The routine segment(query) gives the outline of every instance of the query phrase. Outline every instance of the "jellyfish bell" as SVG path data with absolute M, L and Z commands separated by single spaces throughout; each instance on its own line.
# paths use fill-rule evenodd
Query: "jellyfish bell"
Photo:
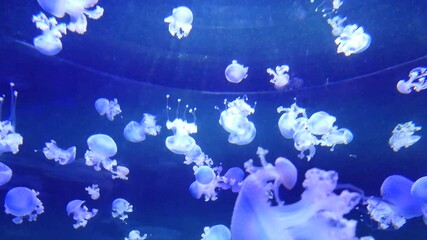
M 1 162 L 0 163 L 0 186 L 2 186 L 9 182 L 11 180 L 13 172 L 12 171 L 7 165 Z
M 399 92 L 403 94 L 408 94 L 412 92 L 411 87 L 410 83 L 409 85 L 405 80 L 401 80 L 397 83 L 396 87 Z
M 106 114 L 109 110 L 109 100 L 105 98 L 100 98 L 96 100 L 94 106 L 97 111 L 101 116 Z
M 411 188 L 411 195 L 420 202 L 424 205 L 427 205 L 427 176 L 424 176 L 415 181 Z M 423 213 L 426 214 L 427 214 L 427 212 Z
M 128 218 L 128 215 L 125 213 L 132 212 L 133 212 L 133 206 L 126 200 L 122 198 L 116 198 L 112 203 L 112 217 L 114 218 L 118 217 L 123 221 Z
M 229 228 L 224 225 L 220 224 L 209 227 L 205 227 L 204 229 L 204 233 L 200 236 L 202 236 L 202 239 L 200 240 L 231 240 L 231 233 L 229 229 Z
M 9 190 L 6 194 L 4 202 L 5 213 L 9 214 L 14 215 L 13 221 L 15 224 L 19 224 L 23 222 L 23 217 L 28 217 L 28 221 L 37 221 L 37 215 L 44 213 L 44 208 L 42 202 L 36 197 L 39 193 L 35 191 L 25 187 L 16 187 Z
M 83 205 L 85 201 L 78 199 L 76 199 L 69 202 L 66 207 L 66 211 L 68 216 L 73 215 L 73 219 L 77 221 L 74 225 L 73 223 L 74 230 L 80 227 L 85 227 L 90 219 L 94 217 L 97 213 L 99 209 L 92 209 L 92 211 L 90 211 L 87 207 Z
M 307 124 L 308 129 L 312 134 L 317 135 L 323 135 L 330 131 L 332 128 L 336 120 L 336 118 L 323 111 L 319 111 L 311 115 L 312 116 L 308 119 Z
M 174 135 L 166 138 L 165 143 L 166 147 L 171 151 L 176 154 L 180 154 L 184 155 L 195 147 L 196 144 L 195 139 L 188 135 Z
M 62 49 L 62 44 L 61 40 L 57 37 L 51 34 L 43 34 L 33 39 L 33 43 L 37 50 L 43 54 L 48 56 L 52 56 L 58 54 Z
M 130 121 L 125 127 L 123 131 L 123 133 L 125 137 L 128 141 L 136 143 L 136 142 L 140 142 L 144 140 L 145 140 L 146 136 L 145 135 L 143 126 L 140 124 L 134 121 Z
M 172 36 L 176 35 L 178 39 L 188 36 L 188 35 L 192 28 L 193 16 L 193 15 L 192 11 L 188 8 L 184 6 L 181 6 L 177 8 L 173 8 L 172 15 L 164 19 L 164 22 L 169 24 L 169 31 Z
M 195 175 L 196 181 L 201 184 L 208 184 L 214 180 L 216 176 L 213 169 L 211 167 L 207 166 L 202 166 L 196 169 Z
M 236 60 L 233 60 L 231 64 L 227 66 L 227 67 L 225 70 L 225 76 L 228 81 L 232 83 L 239 83 L 244 79 L 247 77 L 248 67 L 245 67 L 237 62 Z
M 60 18 L 64 17 L 66 8 L 66 1 L 64 0 L 37 0 L 38 4 L 47 12 L 55 16 L 56 17 Z
M 280 177 L 280 181 L 283 186 L 290 190 L 294 187 L 297 181 L 297 170 L 295 166 L 292 162 L 285 158 L 281 157 L 280 157 L 275 160 L 275 166 Z
M 110 136 L 103 134 L 96 134 L 91 136 L 87 139 L 87 143 L 90 150 L 99 154 L 106 157 L 110 157 L 114 156 L 117 152 L 117 146 L 115 142 Z

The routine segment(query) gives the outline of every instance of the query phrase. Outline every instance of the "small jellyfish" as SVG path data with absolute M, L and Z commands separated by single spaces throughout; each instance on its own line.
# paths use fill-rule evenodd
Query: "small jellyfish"
M 13 172 L 12 171 L 7 165 L 1 162 L 0 163 L 0 186 L 2 186 L 9 182 L 11 180 Z
M 66 150 L 59 148 L 54 140 L 50 140 L 52 141 L 50 142 L 45 143 L 46 147 L 43 148 L 43 152 L 46 158 L 50 160 L 54 160 L 60 164 L 61 165 L 65 165 L 69 164 L 75 160 L 76 154 L 76 147 L 74 146 L 67 149 Z
M 92 209 L 92 211 L 88 211 L 90 210 L 84 205 L 85 201 L 77 199 L 76 199 L 69 202 L 66 207 L 66 211 L 68 216 L 73 215 L 73 219 L 77 221 L 74 225 L 73 223 L 74 230 L 80 227 L 85 227 L 90 219 L 94 217 L 97 213 L 99 209 Z
M 297 156 L 302 160 L 305 156 L 307 159 L 307 161 L 309 161 L 314 157 L 316 150 L 314 146 L 318 144 L 318 140 L 312 133 L 305 129 L 302 130 L 298 131 L 296 131 L 293 137 L 294 141 L 294 147 L 301 153 Z M 309 155 L 305 155 L 305 151 L 309 151 Z
M 307 119 L 306 110 L 303 108 L 298 107 L 296 103 L 294 103 L 289 107 L 291 108 L 278 107 L 277 110 L 278 113 L 284 112 L 281 116 L 278 122 L 278 126 L 281 133 L 284 138 L 288 139 L 292 139 L 296 129 L 298 123 L 297 119 Z
M 130 171 L 127 167 L 121 166 L 117 166 L 115 170 L 114 168 L 112 171 L 113 175 L 112 174 L 112 179 L 116 179 L 128 180 L 127 174 L 128 175 Z
M 173 122 L 167 121 L 166 126 L 169 129 L 173 130 L 175 134 L 166 138 L 165 143 L 166 147 L 171 151 L 176 154 L 185 154 L 190 151 L 195 147 L 196 143 L 195 140 L 188 134 L 197 133 L 197 127 L 195 123 L 188 123 L 187 121 L 177 118 Z
M 218 224 L 220 225 L 215 225 L 211 227 L 205 227 L 204 229 L 204 233 L 201 235 L 202 239 L 200 240 L 231 240 L 231 233 L 228 227 L 224 226 L 226 225 Z
M 1 121 L 1 113 L 4 101 L 4 96 L 0 96 L 0 155 L 6 152 L 10 152 L 16 155 L 19 151 L 19 146 L 23 144 L 23 138 L 20 134 L 16 132 L 16 113 L 15 115 L 18 92 L 14 90 L 14 83 L 10 83 L 11 98 L 11 102 L 9 119 Z
M 95 108 L 97 111 L 101 116 L 106 115 L 107 119 L 108 119 L 111 121 L 113 121 L 115 116 L 121 113 L 122 112 L 120 108 L 120 106 L 117 99 L 115 97 L 113 100 L 109 101 L 108 99 L 104 98 L 100 98 L 95 101 Z
M 421 130 L 421 127 L 417 126 L 411 121 L 403 124 L 399 124 L 395 127 L 393 131 L 392 130 L 393 135 L 390 137 L 389 142 L 390 147 L 396 152 L 400 150 L 403 147 L 407 148 L 412 145 L 416 143 L 421 137 L 417 135 L 413 135 L 415 132 Z
M 215 179 L 216 176 L 213 169 L 211 167 L 207 166 L 201 166 L 200 168 L 199 166 L 195 172 L 196 181 L 201 184 L 207 184 L 211 182 Z
M 321 140 L 319 140 L 319 145 L 324 146 L 331 147 L 330 151 L 334 151 L 335 145 L 340 144 L 346 144 L 350 143 L 353 139 L 353 135 L 351 131 L 345 128 L 338 129 L 336 128 L 338 127 L 334 126 L 331 131 L 328 132 L 321 137 Z
M 312 134 L 317 135 L 323 135 L 331 131 L 336 120 L 336 118 L 323 111 L 319 111 L 311 115 L 307 122 L 307 125 L 308 129 Z
M 248 67 L 245 67 L 237 62 L 236 60 L 233 60 L 232 63 L 227 66 L 225 70 L 225 76 L 228 81 L 232 83 L 239 83 L 244 79 L 247 77 Z
M 126 223 L 125 220 L 126 218 L 127 220 L 128 216 L 126 213 L 133 212 L 133 206 L 126 200 L 122 198 L 118 198 L 114 200 L 112 204 L 112 217 L 114 218 L 119 217 L 122 221 Z
M 140 231 L 136 230 L 132 230 L 129 234 L 129 236 L 124 238 L 126 239 L 124 240 L 143 240 L 147 239 L 148 235 L 146 234 L 145 234 L 142 236 L 140 236 Z
M 48 56 L 52 56 L 58 54 L 62 49 L 62 44 L 61 40 L 62 36 L 66 34 L 66 26 L 64 23 L 58 24 L 54 17 L 48 18 L 44 13 L 40 13 L 37 15 L 33 15 L 32 21 L 36 24 L 36 27 L 42 31 L 42 34 L 38 36 L 33 39 L 33 43 L 36 49 L 43 54 Z
M 343 31 L 335 41 L 337 46 L 338 44 L 337 53 L 344 53 L 346 57 L 354 54 L 360 53 L 366 50 L 370 45 L 371 41 L 371 37 L 369 34 L 365 33 L 363 27 L 359 27 L 356 23 L 351 25 L 346 25 Z
M 117 161 L 109 158 L 113 156 L 117 153 L 117 146 L 114 140 L 110 136 L 103 134 L 96 134 L 91 136 L 87 139 L 87 143 L 89 148 L 85 153 L 86 165 L 89 166 L 93 166 L 96 171 L 101 171 L 101 163 L 105 170 L 111 171 L 113 167 L 117 165 Z
M 85 189 L 88 193 L 90 195 L 91 199 L 95 200 L 99 199 L 100 195 L 100 189 L 98 185 L 96 184 L 92 184 L 92 185 L 85 188 Z
M 16 224 L 21 224 L 26 216 L 29 221 L 37 221 L 37 215 L 44 213 L 44 208 L 42 202 L 36 197 L 40 194 L 34 190 L 24 187 L 16 187 L 9 190 L 6 194 L 4 202 L 5 213 L 16 217 L 11 220 Z
M 221 184 L 221 188 L 225 190 L 231 188 L 232 192 L 238 192 L 240 189 L 242 182 L 244 178 L 244 173 L 242 169 L 238 167 L 233 167 L 229 169 L 228 169 L 226 173 L 222 177 L 223 184 Z
M 187 37 L 192 28 L 193 16 L 193 15 L 192 11 L 188 8 L 184 6 L 179 6 L 181 7 L 175 8 L 173 9 L 172 14 L 171 16 L 164 18 L 164 22 L 169 24 L 169 31 L 172 36 L 176 35 L 179 40 L 183 37 Z
M 427 68 L 425 67 L 417 67 L 413 69 L 412 69 L 409 74 L 409 79 L 407 80 L 402 79 L 397 83 L 396 87 L 399 92 L 403 94 L 408 94 L 412 92 L 412 90 L 416 90 L 414 91 L 419 92 L 422 90 L 427 89 L 427 83 L 426 79 L 427 75 Z
M 289 66 L 287 65 L 284 65 L 280 66 L 276 66 L 275 72 L 273 69 L 269 68 L 266 70 L 268 74 L 273 76 L 273 79 L 270 80 L 270 83 L 274 84 L 274 87 L 278 90 L 285 88 L 289 83 L 290 81 L 290 77 L 288 73 L 289 71 Z
M 139 123 L 134 121 L 129 122 L 124 129 L 123 133 L 126 139 L 131 142 L 139 142 L 145 140 L 147 134 L 148 135 L 155 136 L 160 132 L 161 126 L 157 125 L 156 126 L 156 121 L 155 116 L 145 113 L 144 114 L 143 120 Z

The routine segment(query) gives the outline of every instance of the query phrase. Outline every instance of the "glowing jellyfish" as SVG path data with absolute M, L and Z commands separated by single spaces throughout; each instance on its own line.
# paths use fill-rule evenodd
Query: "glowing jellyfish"
M 9 182 L 11 180 L 13 172 L 12 171 L 6 164 L 0 162 L 0 186 L 2 186 Z
M 416 143 L 421 137 L 417 135 L 413 135 L 415 132 L 421 130 L 421 127 L 417 126 L 411 121 L 406 123 L 397 125 L 392 132 L 393 134 L 389 140 L 389 144 L 392 149 L 396 152 L 400 150 L 403 147 L 407 148 L 412 145 Z
M 92 185 L 85 188 L 85 189 L 88 193 L 90 195 L 91 199 L 95 200 L 99 199 L 100 195 L 100 189 L 98 185 L 96 184 L 92 184 Z
M 244 79 L 247 77 L 248 67 L 245 67 L 237 62 L 236 60 L 233 60 L 232 63 L 227 66 L 225 70 L 225 76 L 228 81 L 232 83 L 239 83 Z
M 61 165 L 65 165 L 69 164 L 75 160 L 76 154 L 76 147 L 74 146 L 67 149 L 66 150 L 59 148 L 54 140 L 50 140 L 52 141 L 50 142 L 45 143 L 46 147 L 43 148 L 43 152 L 46 158 L 50 160 L 54 160 L 60 164 Z
M 200 240 L 231 240 L 231 233 L 229 229 L 225 225 L 219 224 L 220 225 L 215 225 L 211 227 L 205 227 L 204 229 L 204 233 L 201 235 L 202 239 Z
M 60 39 L 64 35 L 66 34 L 66 26 L 64 23 L 58 24 L 54 17 L 48 18 L 44 13 L 40 13 L 37 15 L 33 15 L 32 21 L 36 24 L 36 27 L 42 31 L 42 34 L 38 36 L 33 39 L 33 43 L 37 50 L 43 54 L 50 56 L 56 55 L 58 53 L 62 50 L 62 43 Z
M 377 199 L 371 196 L 365 203 L 367 206 L 367 210 L 372 220 L 377 221 L 379 229 L 388 229 L 392 226 L 394 229 L 398 229 L 406 223 L 406 219 L 392 209 L 392 205 L 387 203 L 381 199 Z
M 130 171 L 127 167 L 121 166 L 117 166 L 116 168 L 112 170 L 113 176 L 112 174 L 112 179 L 117 179 L 128 180 L 127 174 L 128 175 Z
M 0 156 L 2 153 L 9 152 L 15 154 L 19 152 L 19 146 L 23 144 L 23 138 L 20 134 L 15 132 L 16 126 L 16 113 L 15 115 L 18 92 L 14 90 L 14 83 L 10 83 L 11 97 L 10 115 L 8 120 L 1 121 L 1 111 L 3 106 L 4 98 L 3 96 L 0 96 Z
M 183 37 L 187 37 L 192 28 L 193 16 L 192 11 L 188 8 L 184 6 L 181 6 L 177 8 L 173 8 L 172 15 L 164 19 L 164 22 L 169 24 L 169 31 L 172 36 L 176 35 L 179 40 Z
M 427 89 L 427 83 L 426 79 L 427 75 L 427 68 L 425 67 L 417 67 L 413 69 L 412 69 L 409 74 L 409 79 L 407 80 L 402 79 L 397 83 L 396 87 L 399 92 L 403 94 L 408 94 L 412 92 L 412 90 L 416 90 L 414 91 L 419 92 L 422 90 Z
M 113 218 L 120 217 L 118 218 L 125 222 L 125 219 L 129 218 L 127 217 L 129 216 L 125 213 L 133 212 L 133 206 L 126 200 L 122 198 L 118 198 L 114 200 L 112 204 L 112 216 Z
M 73 215 L 73 219 L 77 221 L 74 225 L 73 223 L 74 230 L 80 227 L 85 227 L 90 219 L 94 217 L 97 213 L 99 209 L 92 209 L 92 211 L 88 211 L 90 210 L 84 205 L 85 201 L 77 199 L 76 199 L 69 202 L 66 207 L 66 211 L 68 216 Z
M 220 185 L 222 186 L 221 188 L 226 190 L 227 189 L 231 188 L 232 192 L 237 192 L 239 191 L 244 178 L 244 173 L 242 169 L 238 167 L 232 167 L 222 176 L 222 180 L 224 184 Z
M 278 126 L 282 136 L 288 139 L 292 139 L 296 129 L 299 121 L 296 119 L 307 119 L 306 110 L 303 108 L 298 107 L 296 103 L 294 103 L 289 107 L 291 108 L 278 107 L 277 110 L 278 113 L 284 112 L 281 116 L 278 122 Z
M 296 131 L 293 137 L 294 141 L 294 146 L 296 150 L 300 151 L 300 154 L 297 156 L 302 160 L 305 156 L 309 162 L 314 156 L 316 151 L 315 147 L 318 143 L 318 139 L 310 132 L 309 131 L 304 129 L 305 130 Z M 305 155 L 305 151 L 309 151 L 309 155 Z
M 339 37 L 335 40 L 336 46 L 338 44 L 337 53 L 344 53 L 346 57 L 354 54 L 360 53 L 366 50 L 369 46 L 371 42 L 371 37 L 369 34 L 365 33 L 363 27 L 359 27 L 356 23 L 352 25 L 346 25 Z
M 273 69 L 269 68 L 266 70 L 268 74 L 272 75 L 273 77 L 274 78 L 270 80 L 270 83 L 274 84 L 274 87 L 279 90 L 284 88 L 288 85 L 290 81 L 290 77 L 288 73 L 289 71 L 289 66 L 287 65 L 284 65 L 280 66 L 276 66 L 275 72 Z
M 327 21 L 327 22 L 332 28 L 332 35 L 337 37 L 338 36 L 342 34 L 344 30 L 343 24 L 346 20 L 347 19 L 346 17 L 342 18 L 341 16 L 336 16 L 332 18 L 329 18 Z
M 47 12 L 53 15 L 58 18 L 63 18 L 67 13 L 70 17 L 70 22 L 67 26 L 68 30 L 81 34 L 85 33 L 87 29 L 87 20 L 86 16 L 92 19 L 99 19 L 103 15 L 104 9 L 99 6 L 95 6 L 99 0 L 82 0 L 78 1 L 62 0 L 37 0 L 40 6 Z M 90 9 L 94 7 L 96 9 Z
M 332 130 L 323 135 L 320 141 L 319 142 L 321 146 L 324 146 L 331 147 L 330 151 L 334 151 L 335 146 L 338 144 L 346 144 L 350 143 L 353 139 L 353 135 L 351 131 L 345 128 L 337 129 L 336 125 L 335 127 L 332 128 Z
M 420 202 L 425 205 L 427 204 L 427 176 L 424 176 L 415 181 L 411 188 L 411 195 Z M 424 212 L 424 214 L 427 214 L 427 212 Z
M 21 224 L 24 218 L 28 218 L 28 221 L 37 221 L 37 215 L 44 213 L 44 208 L 42 202 L 36 197 L 40 194 L 34 190 L 24 187 L 16 187 L 9 190 L 6 194 L 4 202 L 5 213 L 16 217 L 11 220 L 16 224 Z
M 97 111 L 101 116 L 106 115 L 107 118 L 111 121 L 113 121 L 115 116 L 121 113 L 123 111 L 121 111 L 119 103 L 118 103 L 117 99 L 114 98 L 113 100 L 109 101 L 108 99 L 104 98 L 100 98 L 95 101 L 95 108 Z
M 140 236 L 140 231 L 136 230 L 132 230 L 129 234 L 128 237 L 125 237 L 125 240 L 143 240 L 147 239 L 148 235 L 146 234 L 145 234 L 142 236 Z
M 93 166 L 96 171 L 101 171 L 101 163 L 105 170 L 111 171 L 114 166 L 117 166 L 117 161 L 109 158 L 113 156 L 117 153 L 117 146 L 113 139 L 109 136 L 104 134 L 96 134 L 91 136 L 87 139 L 87 143 L 89 148 L 85 153 L 86 165 L 89 166 Z
M 315 135 L 323 135 L 331 131 L 336 120 L 336 118 L 323 111 L 319 111 L 311 115 L 307 122 L 307 127 L 310 132 Z
M 128 141 L 135 142 L 139 142 L 145 140 L 146 136 L 147 135 L 156 136 L 160 131 L 161 127 L 158 125 L 156 125 L 156 121 L 155 116 L 145 113 L 141 123 L 140 123 L 133 121 L 129 122 L 124 129 L 123 133 L 125 137 Z
M 197 169 L 195 172 L 196 181 L 199 183 L 203 184 L 207 184 L 214 180 L 214 179 L 216 176 L 213 169 L 211 167 L 207 166 L 202 166 L 198 168 Z

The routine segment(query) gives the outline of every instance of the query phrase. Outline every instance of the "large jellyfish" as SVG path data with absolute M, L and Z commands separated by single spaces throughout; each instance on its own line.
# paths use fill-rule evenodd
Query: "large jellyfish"
M 11 82 L 10 85 L 11 94 L 11 98 L 10 115 L 8 120 L 1 121 L 1 113 L 4 101 L 4 97 L 0 95 L 0 154 L 7 152 L 11 152 L 15 154 L 19 152 L 19 146 L 23 144 L 23 138 L 20 134 L 15 132 L 16 126 L 16 113 L 15 115 L 16 108 L 16 104 L 18 92 L 14 90 L 14 83 Z
M 99 19 L 103 15 L 104 9 L 99 6 L 95 6 L 99 0 L 81 0 L 77 1 L 63 0 L 37 0 L 40 6 L 47 12 L 53 15 L 58 18 L 63 18 L 67 13 L 70 17 L 70 23 L 66 26 L 70 31 L 79 33 L 80 34 L 84 34 L 87 29 L 87 20 L 86 16 L 92 19 Z M 96 9 L 90 9 L 94 7 Z
M 421 137 L 417 135 L 413 135 L 415 132 L 421 130 L 421 127 L 417 126 L 411 121 L 403 124 L 399 124 L 395 127 L 393 131 L 392 130 L 393 135 L 390 137 L 389 142 L 390 147 L 396 152 L 400 150 L 403 147 L 407 148 L 412 145 L 416 143 Z
M 205 227 L 204 229 L 204 233 L 201 235 L 202 239 L 200 240 L 231 240 L 231 233 L 229 229 L 229 228 L 224 225 L 220 224 L 209 227 Z
M 113 121 L 115 116 L 121 113 L 122 112 L 119 104 L 116 98 L 110 101 L 108 99 L 104 98 L 100 98 L 95 101 L 95 108 L 97 111 L 101 116 L 106 115 L 107 118 L 111 121 Z
M 114 200 L 112 204 L 112 217 L 115 218 L 117 217 L 124 222 L 128 217 L 129 216 L 125 213 L 133 212 L 133 206 L 126 200 L 122 198 L 118 198 Z
M 274 84 L 274 87 L 279 90 L 284 88 L 288 85 L 290 81 L 290 77 L 288 73 L 289 71 L 289 66 L 287 65 L 284 65 L 280 66 L 276 66 L 275 71 L 273 69 L 269 68 L 266 70 L 268 74 L 273 76 L 273 79 L 270 80 L 270 83 Z
M 88 211 L 90 210 L 84 205 L 85 201 L 77 199 L 76 199 L 69 202 L 66 207 L 67 214 L 68 216 L 73 215 L 73 219 L 77 221 L 74 225 L 73 223 L 74 230 L 80 227 L 85 227 L 90 219 L 94 217 L 97 213 L 99 209 L 92 209 L 92 211 Z
M 173 8 L 172 15 L 164 19 L 164 22 L 169 24 L 169 31 L 172 36 L 176 35 L 179 40 L 183 37 L 187 37 L 192 28 L 193 16 L 192 11 L 188 8 L 184 6 L 181 6 L 177 8 Z
M 4 202 L 5 213 L 16 217 L 11 220 L 16 224 L 21 224 L 24 218 L 28 218 L 28 221 L 37 221 L 37 215 L 44 213 L 44 208 L 42 202 L 36 197 L 40 194 L 34 190 L 24 187 L 16 187 L 9 190 L 6 194 Z
M 2 186 L 9 182 L 11 180 L 13 172 L 12 171 L 7 165 L 1 162 L 0 163 L 0 186 Z
M 278 191 L 279 185 L 277 181 L 281 182 L 281 175 L 285 174 L 282 178 L 295 178 L 295 174 L 277 170 L 277 166 L 268 163 L 261 157 L 262 167 L 255 167 L 251 164 L 247 164 L 250 175 L 245 179 L 236 201 L 231 222 L 232 240 L 278 240 L 283 239 L 292 240 L 296 239 L 315 240 L 351 240 L 358 239 L 355 235 L 357 221 L 344 218 L 344 215 L 351 211 L 359 202 L 362 196 L 358 192 L 342 191 L 338 194 L 334 192 L 337 185 L 338 175 L 335 171 L 326 171 L 314 168 L 307 171 L 305 175 L 305 179 L 302 184 L 305 189 L 301 196 L 301 200 L 292 204 L 285 204 L 273 193 Z
M 247 77 L 248 67 L 245 67 L 237 62 L 236 60 L 233 60 L 232 63 L 227 66 L 225 70 L 225 76 L 228 81 L 232 83 L 239 83 L 244 79 Z
M 100 195 L 100 189 L 98 185 L 96 184 L 92 184 L 92 185 L 85 188 L 85 189 L 88 193 L 90 196 L 92 200 L 96 200 L 99 199 Z
M 87 143 L 89 148 L 85 153 L 86 165 L 93 166 L 96 171 L 100 171 L 102 164 L 103 168 L 109 171 L 112 171 L 113 167 L 117 166 L 117 161 L 109 158 L 112 157 L 117 153 L 117 146 L 114 140 L 110 136 L 103 134 L 96 134 L 91 136 L 87 139 Z
M 369 46 L 371 42 L 371 37 L 369 34 L 365 33 L 363 27 L 359 27 L 356 23 L 351 25 L 346 25 L 339 37 L 335 40 L 336 46 L 338 44 L 337 53 L 344 53 L 346 57 L 354 54 L 360 53 L 366 50 Z
M 123 238 L 126 240 L 143 240 L 147 239 L 148 235 L 146 234 L 145 234 L 142 236 L 140 236 L 140 231 L 136 230 L 133 230 L 129 233 L 128 237 Z
M 249 121 L 247 117 L 255 112 L 255 108 L 247 104 L 245 100 L 248 99 L 238 97 L 233 101 L 228 103 L 225 99 L 226 109 L 221 112 L 219 123 L 226 131 L 230 133 L 228 140 L 231 144 L 244 145 L 249 144 L 254 139 L 256 134 L 256 130 L 255 126 L 253 122 Z
M 43 148 L 43 152 L 46 158 L 50 160 L 54 160 L 60 164 L 61 165 L 65 165 L 69 164 L 75 160 L 76 154 L 76 148 L 77 147 L 73 146 L 65 150 L 58 147 L 55 141 L 51 139 L 51 142 L 49 142 L 45 143 L 46 147 Z
M 411 194 L 416 200 L 422 204 L 423 219 L 425 224 L 427 224 L 427 176 L 424 176 L 415 181 L 411 188 Z
M 155 116 L 145 113 L 141 123 L 140 123 L 133 121 L 129 122 L 124 129 L 123 133 L 125 137 L 128 141 L 135 142 L 139 142 L 145 140 L 146 136 L 147 135 L 156 136 L 160 131 L 161 127 L 158 125 L 156 125 L 156 121 Z
M 413 69 L 412 69 L 409 74 L 409 79 L 407 80 L 402 79 L 397 83 L 396 87 L 399 92 L 403 94 L 408 94 L 412 92 L 412 90 L 416 90 L 414 91 L 419 92 L 422 90 L 427 89 L 427 83 L 426 79 L 427 75 L 427 68 L 425 67 L 417 67 Z
M 58 53 L 62 50 L 62 43 L 60 39 L 64 35 L 66 34 L 66 24 L 62 23 L 58 24 L 57 20 L 53 17 L 49 18 L 43 13 L 39 13 L 38 15 L 33 15 L 32 21 L 36 24 L 36 27 L 42 31 L 42 34 L 38 36 L 33 39 L 33 43 L 37 50 L 43 54 L 50 56 L 56 55 Z

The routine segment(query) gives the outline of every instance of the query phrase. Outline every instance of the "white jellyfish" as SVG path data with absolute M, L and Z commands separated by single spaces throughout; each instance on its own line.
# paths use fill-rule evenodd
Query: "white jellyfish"
M 179 6 L 181 7 L 175 8 L 173 9 L 172 14 L 171 16 L 164 18 L 164 22 L 169 24 L 169 31 L 172 36 L 176 35 L 179 40 L 183 37 L 187 37 L 192 28 L 193 16 L 193 15 L 192 11 L 188 8 L 184 6 Z
M 94 217 L 97 213 L 99 209 L 92 209 L 92 211 L 88 211 L 90 210 L 84 205 L 85 201 L 77 199 L 76 199 L 69 202 L 66 207 L 66 211 L 68 216 L 73 215 L 73 219 L 77 221 L 74 225 L 73 223 L 74 230 L 80 227 L 85 227 L 90 219 Z
M 44 213 L 44 208 L 42 202 L 36 197 L 40 194 L 34 190 L 24 187 L 16 187 L 9 190 L 6 194 L 4 202 L 5 213 L 16 217 L 11 220 L 16 224 L 21 224 L 24 218 L 28 218 L 28 221 L 37 221 L 37 215 Z
M 70 22 L 67 26 L 68 30 L 81 34 L 85 33 L 87 29 L 87 20 L 86 16 L 92 19 L 99 19 L 103 15 L 104 9 L 99 6 L 95 6 L 99 0 L 81 0 L 77 1 L 63 0 L 37 0 L 40 6 L 47 12 L 53 15 L 58 18 L 63 18 L 67 13 L 70 17 Z M 94 7 L 96 9 L 90 9 Z
M 412 92 L 412 90 L 416 90 L 414 91 L 419 92 L 422 90 L 427 89 L 427 83 L 426 79 L 427 75 L 427 68 L 425 67 L 417 67 L 413 69 L 412 69 L 409 74 L 409 79 L 407 80 L 402 79 L 397 83 L 396 87 L 399 92 L 403 94 L 408 94 Z
M 46 158 L 50 160 L 54 160 L 60 164 L 61 165 L 65 165 L 69 164 L 75 160 L 76 154 L 76 148 L 77 147 L 73 146 L 65 150 L 58 147 L 55 141 L 51 139 L 51 142 L 49 142 L 45 143 L 46 147 L 43 148 L 43 152 Z
M 160 132 L 161 126 L 157 125 L 156 126 L 156 121 L 155 116 L 145 113 L 141 123 L 140 123 L 133 121 L 129 122 L 125 127 L 123 133 L 125 137 L 128 141 L 135 142 L 139 142 L 145 140 L 147 134 L 148 135 L 155 136 Z
M 231 240 L 231 233 L 228 227 L 224 226 L 226 225 L 218 224 L 220 225 L 215 225 L 211 227 L 205 227 L 204 229 L 204 233 L 201 235 L 202 239 L 200 240 Z
M 332 28 L 332 35 L 337 37 L 343 33 L 344 29 L 343 24 L 347 19 L 346 17 L 342 18 L 341 16 L 334 16 L 336 17 L 330 18 L 327 21 L 327 22 Z
M 417 126 L 411 121 L 406 123 L 397 125 L 392 132 L 394 134 L 390 137 L 389 142 L 389 144 L 392 149 L 396 152 L 400 150 L 403 147 L 407 148 L 412 145 L 416 143 L 421 137 L 417 135 L 413 135 L 415 132 L 421 130 L 421 126 Z
M 351 25 L 346 25 L 339 37 L 335 41 L 336 45 L 338 45 L 337 53 L 344 53 L 346 57 L 354 54 L 360 53 L 366 50 L 370 45 L 371 41 L 371 37 L 369 34 L 365 33 L 363 27 L 359 27 L 356 23 Z
M 270 80 L 270 83 L 274 84 L 274 87 L 279 90 L 284 88 L 289 84 L 290 78 L 289 73 L 288 75 L 289 70 L 289 66 L 287 65 L 284 65 L 280 66 L 276 66 L 275 72 L 273 69 L 269 68 L 266 70 L 268 74 L 272 75 L 273 77 L 274 78 Z
M 292 139 L 296 129 L 298 123 L 297 119 L 307 119 L 306 110 L 303 108 L 298 107 L 296 103 L 294 103 L 289 107 L 291 108 L 278 107 L 277 110 L 278 113 L 284 112 L 279 119 L 278 124 L 279 129 L 283 137 L 287 138 L 288 139 Z
M 339 129 L 338 130 L 336 126 L 334 126 L 331 131 L 330 131 L 323 135 L 319 143 L 322 147 L 323 146 L 331 147 L 330 151 L 334 151 L 334 149 L 335 145 L 340 144 L 346 144 L 350 143 L 353 139 L 353 135 L 351 131 L 349 129 L 343 128 Z
M 100 189 L 98 185 L 96 184 L 92 184 L 92 185 L 85 188 L 85 189 L 88 193 L 90 195 L 91 199 L 95 200 L 99 199 L 100 195 Z
M 60 39 L 64 35 L 66 34 L 66 26 L 64 23 L 58 24 L 57 20 L 53 17 L 49 18 L 43 13 L 39 13 L 38 15 L 33 15 L 32 21 L 36 24 L 36 27 L 42 31 L 42 34 L 38 36 L 33 39 L 33 43 L 37 50 L 43 54 L 50 56 L 56 55 L 58 53 L 62 50 L 62 43 Z
M 14 83 L 10 83 L 11 97 L 10 115 L 8 120 L 1 121 L 1 111 L 3 106 L 4 98 L 3 96 L 0 96 L 0 156 L 2 153 L 9 152 L 15 154 L 19 152 L 19 146 L 23 144 L 23 138 L 20 134 L 15 132 L 16 126 L 16 116 L 15 114 L 18 92 L 14 90 Z
M 311 115 L 307 122 L 307 127 L 310 132 L 315 135 L 323 135 L 331 131 L 336 120 L 336 117 L 332 116 L 322 110 Z
M 114 200 L 112 204 L 112 217 L 114 218 L 119 217 L 122 221 L 126 223 L 125 221 L 128 217 L 127 213 L 133 212 L 133 206 L 126 200 L 122 198 L 118 198 Z
M 129 236 L 124 238 L 126 240 L 143 240 L 147 239 L 148 235 L 146 234 L 145 234 L 142 236 L 140 236 L 140 231 L 136 230 L 132 230 L 129 234 Z
M 211 167 L 207 166 L 203 166 L 196 168 L 195 173 L 196 181 L 199 183 L 203 184 L 207 184 L 213 181 L 216 176 L 214 171 Z
M 244 79 L 247 77 L 248 67 L 245 67 L 237 62 L 236 60 L 233 60 L 232 63 L 227 66 L 225 70 L 225 76 L 228 81 L 232 83 L 239 83 Z
M 97 111 L 101 116 L 106 115 L 107 119 L 108 119 L 111 121 L 113 121 L 115 116 L 121 113 L 122 112 L 120 108 L 120 106 L 116 98 L 110 101 L 108 99 L 104 98 L 100 98 L 95 101 L 95 108 Z
M 0 162 L 0 186 L 2 186 L 9 182 L 11 180 L 13 173 L 11 169 L 5 164 Z
M 103 168 L 111 172 L 114 166 L 117 166 L 117 161 L 109 158 L 113 156 L 117 153 L 117 146 L 114 140 L 110 136 L 103 134 L 96 134 L 91 136 L 87 139 L 87 143 L 89 148 L 85 153 L 86 165 L 89 166 L 93 166 L 96 171 L 101 171 L 101 163 Z
M 307 156 L 307 161 L 310 161 L 313 157 L 314 156 L 316 151 L 315 147 L 318 143 L 318 139 L 309 131 L 305 129 L 297 131 L 296 131 L 293 137 L 294 141 L 294 146 L 296 150 L 300 151 L 300 154 L 297 156 L 301 159 L 302 159 Z M 309 155 L 305 155 L 305 151 L 309 151 Z
M 130 171 L 127 167 L 122 166 L 118 166 L 110 172 L 113 172 L 112 179 L 117 179 L 128 180 L 127 174 L 128 175 Z

